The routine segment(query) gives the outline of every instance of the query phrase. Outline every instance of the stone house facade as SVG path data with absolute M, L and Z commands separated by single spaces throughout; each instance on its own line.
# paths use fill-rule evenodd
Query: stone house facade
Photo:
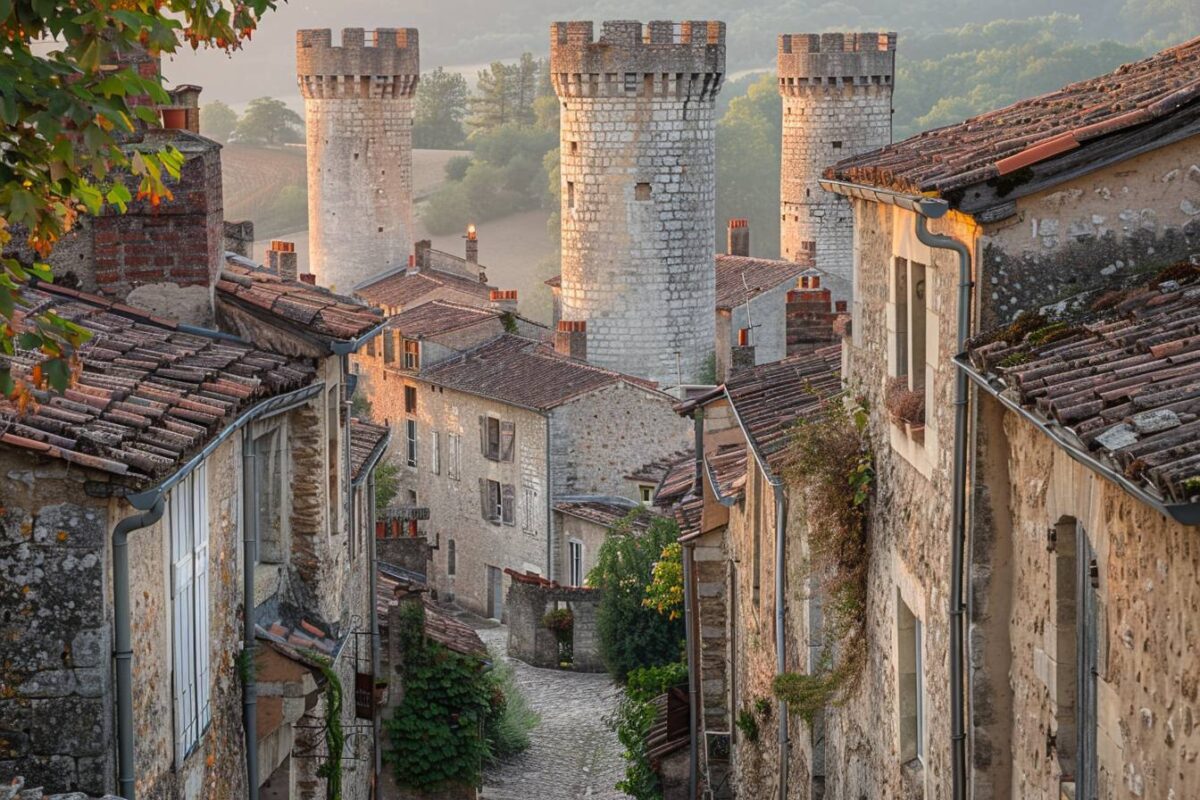
M 852 200 L 855 220 L 852 324 L 844 342 L 847 384 L 869 407 L 876 485 L 869 521 L 872 562 L 865 619 L 869 649 L 861 683 L 824 714 L 826 796 L 950 797 L 957 787 L 977 797 L 1059 797 L 1063 786 L 1092 797 L 1187 795 L 1195 791 L 1188 777 L 1192 734 L 1175 733 L 1174 714 L 1188 714 L 1188 692 L 1155 693 L 1146 687 L 1190 682 L 1181 632 L 1155 629 L 1149 613 L 1194 602 L 1190 590 L 1154 565 L 1182 557 L 1176 570 L 1186 575 L 1193 565 L 1173 524 L 1146 502 L 1146 492 L 1122 493 L 1120 473 L 1099 474 L 1070 462 L 1072 447 L 1046 439 L 974 389 L 965 392 L 966 512 L 961 529 L 954 520 L 956 394 L 960 293 L 969 288 L 971 333 L 1011 323 L 1020 311 L 1074 311 L 1069 298 L 1113 280 L 1130 287 L 1155 282 L 1163 267 L 1188 259 L 1197 248 L 1200 183 L 1188 180 L 1200 157 L 1195 91 L 1159 102 L 1178 75 L 1193 74 L 1200 55 L 1199 39 L 1062 91 L 1048 104 L 1021 103 L 834 165 L 823 186 Z M 1067 657 L 1067 620 L 1085 607 L 1099 610 L 1075 627 L 1101 639 L 1105 664 L 1088 666 L 1097 700 L 1068 710 L 1063 691 L 1078 677 Z M 1094 590 L 1075 604 L 1064 596 L 1069 564 L 1087 560 L 1083 542 L 1095 551 Z M 962 286 L 959 255 L 918 228 L 961 242 L 971 270 Z M 1157 659 L 1130 657 L 1121 637 L 1149 644 Z M 1162 584 L 1148 605 L 1132 587 Z M 1056 421 L 1071 437 L 1086 415 Z M 964 629 L 957 629 L 945 608 L 963 609 Z M 1115 110 L 1120 98 L 1137 98 L 1130 114 Z M 961 727 L 965 735 L 961 759 L 953 735 Z M 956 540 L 962 542 L 965 564 L 955 563 Z M 1059 541 L 1059 556 L 1047 552 L 1048 537 Z M 956 597 L 956 567 L 967 588 Z M 956 153 L 953 159 L 930 159 L 933 151 Z M 957 690 L 967 711 L 956 718 Z M 1076 109 L 1096 111 L 1085 124 Z
M 621 495 L 629 489 L 625 478 L 650 455 L 674 453 L 689 440 L 688 428 L 671 410 L 671 398 L 645 382 L 571 359 L 539 340 L 503 333 L 456 356 L 409 371 L 383 364 L 364 373 L 374 414 L 397 430 L 392 458 L 401 468 L 408 497 L 400 502 L 431 510 L 422 530 L 434 547 L 429 581 L 443 600 L 452 598 L 470 610 L 500 618 L 508 585 L 505 568 L 565 581 L 561 566 L 569 545 L 559 534 L 552 512 L 556 498 L 579 495 Z

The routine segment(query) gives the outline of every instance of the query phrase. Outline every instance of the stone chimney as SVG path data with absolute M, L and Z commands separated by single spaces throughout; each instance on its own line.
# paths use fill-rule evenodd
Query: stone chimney
M 731 349 L 730 375 L 755 367 L 755 349 L 751 342 L 749 328 L 739 328 L 738 333 L 738 344 Z
M 829 289 L 821 286 L 821 277 L 819 273 L 811 272 L 800 276 L 797 288 L 789 291 L 787 295 L 785 328 L 786 332 L 787 356 L 810 352 L 815 349 L 837 342 L 839 338 L 832 327 L 836 316 Z M 844 301 L 840 306 L 845 307 Z
M 477 236 L 476 227 L 473 223 L 468 225 L 466 235 L 465 256 L 465 260 L 470 264 L 478 265 L 478 241 Z
M 298 257 L 293 242 L 277 240 L 272 240 L 267 253 L 267 268 L 281 278 L 289 280 L 298 280 Z
M 432 250 L 432 244 L 429 239 L 417 241 L 414 246 L 414 253 L 409 256 L 408 269 L 408 274 L 415 274 L 427 266 L 429 252 Z
M 518 307 L 518 290 L 491 290 L 489 293 L 489 307 L 493 310 L 503 313 L 516 314 Z
M 224 224 L 224 249 L 250 259 L 254 259 L 254 225 L 252 220 L 230 221 L 226 220 Z
M 555 350 L 560 354 L 579 360 L 587 360 L 587 338 L 586 321 L 560 320 L 555 335 Z
M 747 219 L 729 219 L 727 231 L 727 255 L 736 256 L 748 257 L 750 248 L 750 232 Z

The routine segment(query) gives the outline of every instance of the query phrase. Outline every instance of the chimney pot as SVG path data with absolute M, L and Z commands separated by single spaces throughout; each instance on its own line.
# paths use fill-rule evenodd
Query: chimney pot
M 586 322 L 581 320 L 560 320 L 555 335 L 555 350 L 560 354 L 580 360 L 586 360 L 586 347 L 587 339 Z
M 750 235 L 748 220 L 743 218 L 729 219 L 727 234 L 727 254 L 731 256 L 749 257 Z
M 468 225 L 466 236 L 465 259 L 469 264 L 478 264 L 478 242 L 476 228 L 473 223 Z
M 517 290 L 491 290 L 489 293 L 489 306 L 494 310 L 504 313 L 516 313 L 518 306 L 518 294 Z
M 267 255 L 267 268 L 273 273 L 285 280 L 297 280 L 298 272 L 298 258 L 293 241 L 271 240 Z
M 750 328 L 740 328 L 738 331 L 738 346 L 742 347 L 746 347 L 750 345 Z

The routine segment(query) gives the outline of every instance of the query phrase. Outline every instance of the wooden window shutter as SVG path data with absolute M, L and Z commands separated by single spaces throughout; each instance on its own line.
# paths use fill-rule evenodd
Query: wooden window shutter
M 500 422 L 500 457 L 502 461 L 511 462 L 514 460 L 515 440 L 515 422 Z
M 485 458 L 488 453 L 487 417 L 481 414 L 479 418 L 481 453 Z
M 515 525 L 515 487 L 506 483 L 502 488 L 501 505 L 502 513 L 501 515 L 503 524 L 511 526 Z
M 487 482 L 483 478 L 479 478 L 479 483 L 481 503 L 481 515 L 484 520 L 490 520 L 489 498 L 489 494 Z

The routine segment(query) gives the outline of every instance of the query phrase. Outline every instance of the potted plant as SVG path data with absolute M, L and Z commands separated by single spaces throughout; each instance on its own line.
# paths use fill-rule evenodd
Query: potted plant
M 552 610 L 543 616 L 542 622 L 543 626 L 554 633 L 558 647 L 558 660 L 560 668 L 570 668 L 573 663 L 573 612 L 568 608 Z
M 885 397 L 885 405 L 893 423 L 905 429 L 908 436 L 917 441 L 923 441 L 925 422 L 925 394 L 923 389 L 912 390 L 908 388 L 908 380 L 906 376 L 898 376 L 889 381 Z

